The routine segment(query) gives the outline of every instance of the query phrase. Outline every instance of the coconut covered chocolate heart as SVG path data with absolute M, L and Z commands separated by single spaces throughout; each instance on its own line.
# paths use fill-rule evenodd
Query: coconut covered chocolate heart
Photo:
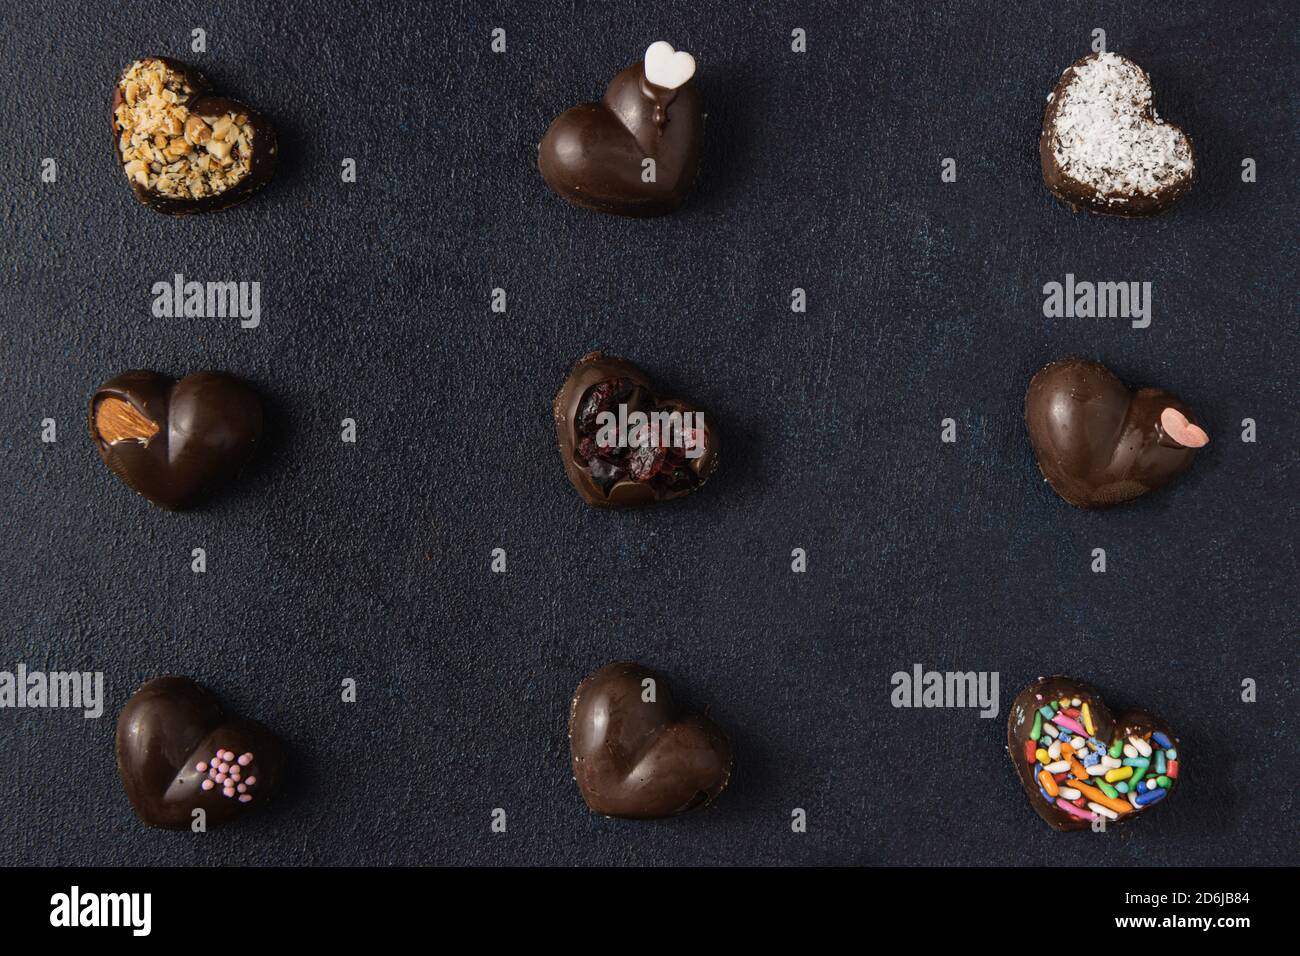
M 1044 180 L 1052 194 L 1075 207 L 1118 216 L 1150 215 L 1167 208 L 1189 191 L 1195 174 L 1195 156 L 1189 137 L 1177 126 L 1162 120 L 1154 109 L 1150 77 L 1134 62 L 1114 53 L 1094 53 L 1069 66 L 1049 96 L 1040 139 L 1040 156 Z
M 1129 501 L 1169 482 L 1189 468 L 1197 450 L 1210 440 L 1190 409 L 1175 396 L 1158 388 L 1142 388 L 1133 393 L 1107 367 L 1095 362 L 1074 358 L 1048 364 L 1033 377 L 1026 395 L 1024 417 L 1039 467 L 1051 487 L 1068 502 L 1081 508 L 1102 508 Z
M 1060 675 L 1040 679 L 1023 690 L 1013 701 L 1008 720 L 1008 751 L 1034 810 L 1056 830 L 1080 830 L 1104 819 L 1107 823 L 1129 821 L 1169 796 L 1179 778 L 1179 740 L 1164 723 L 1147 712 L 1134 710 L 1113 718 L 1097 690 L 1084 682 Z
M 577 362 L 553 402 L 553 414 L 561 456 L 570 482 L 588 504 L 602 508 L 623 508 L 681 497 L 701 487 L 719 464 L 718 439 L 699 408 L 683 400 L 657 396 L 646 373 L 629 361 L 592 351 Z
M 648 48 L 644 61 L 628 66 L 613 79 L 600 103 L 587 103 L 569 109 L 554 120 L 539 145 L 538 167 L 550 189 L 574 204 L 597 211 L 644 218 L 670 212 L 683 204 L 698 173 L 702 118 L 700 101 L 693 81 L 695 59 L 660 40 Z
M 140 370 L 123 373 L 101 386 L 91 399 L 90 431 L 101 457 L 115 475 L 140 494 L 167 509 L 180 509 L 191 506 L 236 472 L 249 455 L 260 436 L 263 424 L 262 405 L 256 394 L 239 379 L 217 372 L 198 372 L 177 382 L 155 372 Z
M 704 806 L 716 798 L 728 784 L 732 763 L 730 747 L 724 732 L 704 714 L 680 712 L 664 679 L 640 664 L 623 662 L 607 665 L 580 682 L 571 704 L 569 731 L 574 777 L 590 810 L 607 816 L 639 819 L 668 817 Z
M 128 798 L 141 820 L 150 826 L 171 829 L 191 829 L 200 808 L 207 826 L 226 822 L 271 799 L 279 785 L 283 763 L 282 745 L 262 724 L 224 713 L 214 695 L 187 677 L 170 676 L 146 681 L 129 700 L 118 719 L 116 735 L 116 761 Z
M 205 78 L 190 67 L 168 58 L 149 57 L 131 63 L 119 77 L 112 102 L 114 144 L 121 166 L 138 200 L 161 213 L 183 215 L 224 209 L 245 199 L 271 179 L 278 150 L 274 128 L 263 116 L 238 101 L 213 94 Z

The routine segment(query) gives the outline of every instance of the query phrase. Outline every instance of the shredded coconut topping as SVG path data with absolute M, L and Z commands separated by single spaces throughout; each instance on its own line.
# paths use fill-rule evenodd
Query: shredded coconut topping
M 1056 162 L 1066 175 L 1112 197 L 1111 201 L 1122 201 L 1125 194 L 1149 195 L 1189 177 L 1193 170 L 1191 148 L 1184 133 L 1160 119 L 1152 106 L 1152 92 L 1147 74 L 1133 62 L 1115 53 L 1104 53 L 1075 65 L 1069 84 L 1064 88 L 1055 117 L 1053 151 Z

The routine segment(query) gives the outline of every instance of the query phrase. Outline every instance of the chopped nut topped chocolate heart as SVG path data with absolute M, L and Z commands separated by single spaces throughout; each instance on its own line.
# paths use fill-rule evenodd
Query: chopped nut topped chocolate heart
M 113 100 L 113 132 L 119 160 L 137 198 L 147 206 L 176 216 L 226 208 L 248 197 L 272 177 L 277 149 L 274 130 L 263 117 L 237 101 L 212 95 L 204 77 L 177 61 L 154 57 L 134 61 L 120 76 Z

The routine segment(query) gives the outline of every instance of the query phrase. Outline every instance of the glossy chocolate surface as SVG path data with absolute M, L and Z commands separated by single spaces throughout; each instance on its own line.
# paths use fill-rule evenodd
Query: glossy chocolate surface
M 686 199 L 697 176 L 703 120 L 699 97 L 693 79 L 673 91 L 647 82 L 642 62 L 625 68 L 611 82 L 601 102 L 580 104 L 566 111 L 554 120 L 539 145 L 538 168 L 551 189 L 574 204 L 597 211 L 635 217 L 663 215 L 677 209 Z M 655 160 L 655 182 L 643 182 L 643 162 L 647 157 Z
M 123 708 L 116 730 L 116 755 L 119 772 L 129 800 L 142 821 L 151 826 L 169 829 L 190 829 L 195 808 L 203 809 L 208 826 L 227 822 L 272 799 L 280 783 L 284 756 L 278 739 L 260 723 L 225 714 L 214 695 L 187 677 L 170 676 L 150 680 L 140 687 Z M 225 751 L 235 756 L 224 776 L 239 775 L 239 781 L 232 787 L 211 777 L 213 755 Z M 204 781 L 214 783 L 205 790 Z M 236 787 L 244 788 L 227 796 Z
M 1102 508 L 1129 501 L 1169 482 L 1189 468 L 1197 450 L 1174 441 L 1161 423 L 1163 410 L 1173 408 L 1194 424 L 1198 422 L 1190 408 L 1175 396 L 1158 388 L 1142 388 L 1133 393 L 1107 367 L 1095 362 L 1074 358 L 1051 363 L 1034 376 L 1026 393 L 1024 417 L 1041 472 L 1055 491 L 1068 502 L 1081 508 Z
M 235 99 L 215 94 L 209 82 L 202 73 L 185 63 L 167 57 L 144 57 L 143 61 L 158 61 L 183 77 L 193 91 L 186 105 L 190 113 L 204 118 L 220 116 L 230 112 L 246 115 L 254 131 L 251 167 L 248 174 L 240 182 L 218 194 L 188 199 L 165 195 L 132 180 L 128 180 L 134 195 L 145 206 L 167 215 L 182 216 L 223 210 L 244 201 L 267 184 L 272 177 L 277 163 L 278 145 L 275 127 L 262 113 Z M 111 110 L 114 157 L 121 171 L 121 159 L 117 145 L 121 130 L 117 118 L 117 110 L 124 100 L 120 79 L 114 86 Z
M 638 819 L 659 818 L 683 813 L 710 803 L 726 788 L 731 774 L 732 758 L 727 737 L 713 721 L 700 713 L 681 713 L 664 678 L 637 663 L 623 662 L 606 665 L 582 681 L 571 703 L 569 733 L 574 777 L 590 810 L 607 816 Z M 647 703 L 645 680 L 653 681 L 654 700 Z
M 577 362 L 555 398 L 552 409 L 561 457 L 570 482 L 587 503 L 600 508 L 627 508 L 680 497 L 702 487 L 719 463 L 719 439 L 705 414 L 703 431 L 704 451 L 699 457 L 685 459 L 645 481 L 632 476 L 625 460 L 583 456 L 584 439 L 591 439 L 597 432 L 588 406 L 594 389 L 606 382 L 622 382 L 611 410 L 616 410 L 618 403 L 627 404 L 628 410 L 702 413 L 700 409 L 684 400 L 658 397 L 647 375 L 638 367 L 627 360 L 592 351 Z
M 167 509 L 188 508 L 232 476 L 251 453 L 263 430 L 262 402 L 252 390 L 238 378 L 216 372 L 200 372 L 176 381 L 152 371 L 134 370 L 115 377 L 95 391 L 90 407 L 90 432 L 101 457 L 115 475 L 140 494 Z M 124 401 L 158 428 L 152 437 L 111 441 L 101 434 L 97 420 L 99 405 L 106 400 Z
M 1161 733 L 1180 751 L 1180 740 L 1163 721 L 1143 710 L 1130 710 L 1114 718 L 1096 687 L 1063 674 L 1039 679 L 1020 692 L 1013 701 L 1008 716 L 1007 741 L 1008 752 L 1031 805 L 1041 818 L 1057 830 L 1066 831 L 1089 829 L 1093 822 L 1063 809 L 1045 798 L 1037 778 L 1037 765 L 1026 758 L 1026 749 L 1031 739 L 1039 709 L 1055 701 L 1078 699 L 1088 705 L 1093 724 L 1093 737 L 1108 747 L 1117 739 L 1126 740 L 1131 736 L 1148 738 L 1155 733 Z M 1131 810 L 1106 821 L 1108 825 L 1130 821 L 1154 806 L 1134 807 L 1130 804 Z M 1050 742 L 1051 737 L 1042 737 L 1043 742 Z

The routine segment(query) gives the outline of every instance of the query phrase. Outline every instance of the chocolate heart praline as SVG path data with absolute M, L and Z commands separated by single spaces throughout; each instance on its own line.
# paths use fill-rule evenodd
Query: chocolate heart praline
M 274 126 L 261 113 L 234 99 L 214 94 L 206 77 L 185 63 L 164 57 L 144 57 L 126 66 L 115 85 L 111 108 L 114 151 L 136 198 L 145 206 L 166 214 L 181 216 L 222 210 L 242 202 L 263 187 L 274 174 L 279 147 Z M 238 137 L 226 154 L 233 159 L 229 168 L 221 167 L 222 158 L 211 153 L 206 145 L 213 125 L 227 117 L 243 118 L 235 130 Z M 158 96 L 176 95 L 177 102 L 159 104 L 148 116 L 149 123 L 158 119 L 160 132 L 152 132 L 137 120 L 135 105 L 150 103 L 149 74 L 159 70 L 166 85 Z M 198 143 L 188 128 L 188 117 L 201 117 L 208 126 L 207 139 Z M 232 169 L 243 172 L 238 181 L 216 188 L 216 175 Z M 143 182 L 127 168 L 135 160 L 144 164 L 143 172 L 150 182 Z M 190 148 L 173 156 L 165 152 L 178 141 Z M 194 195 L 189 176 L 192 172 L 200 184 L 201 195 Z M 173 116 L 182 124 L 180 130 L 167 129 Z M 135 103 L 129 101 L 131 83 L 138 87 Z M 164 189 L 160 181 L 166 176 L 176 184 Z M 136 154 L 148 149 L 152 163 Z M 139 143 L 134 142 L 137 131 L 142 136 Z M 179 166 L 185 167 L 172 177 Z
M 1018 694 L 1010 707 L 1007 730 L 1008 752 L 1033 809 L 1054 829 L 1067 831 L 1091 828 L 1097 819 L 1104 817 L 1107 825 L 1132 820 L 1168 797 L 1180 776 L 1181 750 L 1178 738 L 1164 722 L 1143 710 L 1131 710 L 1114 718 L 1095 687 L 1062 674 L 1037 680 Z M 1046 765 L 1039 754 L 1067 737 L 1075 743 L 1067 743 L 1076 754 L 1059 762 L 1049 752 Z M 1150 753 L 1144 757 L 1129 738 L 1136 738 Z M 1121 748 L 1126 743 L 1135 752 L 1132 758 Z M 1072 800 L 1066 799 L 1072 791 L 1080 795 Z M 1080 770 L 1086 782 L 1079 782 Z
M 1158 388 L 1144 388 L 1132 393 L 1114 373 L 1100 363 L 1073 358 L 1051 363 L 1034 375 L 1026 394 L 1024 418 L 1040 470 L 1053 489 L 1068 502 L 1080 508 L 1103 508 L 1129 501 L 1170 482 L 1189 468 L 1198 449 L 1180 444 L 1168 433 L 1161 416 L 1170 408 L 1199 430 L 1194 412 L 1175 396 Z
M 585 103 L 571 108 L 553 120 L 538 148 L 538 167 L 549 188 L 573 204 L 596 211 L 634 217 L 650 217 L 672 212 L 684 203 L 698 174 L 703 116 L 699 97 L 693 79 L 674 89 L 661 88 L 646 80 L 643 61 L 625 68 L 611 81 L 600 103 Z M 648 158 L 655 161 L 655 181 L 645 183 L 643 161 Z
M 193 374 L 177 382 L 154 371 L 133 370 L 117 376 L 96 390 L 90 405 L 90 431 L 102 459 L 113 473 L 138 493 L 166 509 L 182 509 L 192 505 L 232 476 L 249 456 L 262 433 L 263 415 L 260 398 L 246 384 L 232 376 L 212 371 Z M 127 417 L 137 412 L 141 433 L 117 437 L 105 435 L 102 404 L 109 401 Z M 157 429 L 153 435 L 142 434 L 150 428 Z
M 1190 190 L 1195 174 L 1195 154 L 1189 137 L 1181 128 L 1160 118 L 1154 108 L 1150 78 L 1136 63 L 1115 53 L 1092 53 L 1066 68 L 1048 99 L 1039 144 L 1043 180 L 1052 194 L 1076 209 L 1123 217 L 1149 216 L 1169 208 Z
M 603 667 L 580 682 L 571 703 L 569 729 L 573 774 L 586 803 L 593 812 L 618 818 L 647 819 L 677 815 L 709 804 L 728 786 L 733 761 L 727 736 L 713 721 L 700 713 L 681 714 L 663 677 L 634 662 L 618 662 Z M 647 702 L 648 687 L 653 689 L 654 700 Z
M 279 788 L 283 765 L 283 748 L 273 733 L 259 723 L 224 713 L 216 698 L 198 683 L 187 677 L 171 676 L 149 680 L 138 689 L 122 710 L 116 729 L 116 755 L 119 772 L 128 797 L 139 818 L 147 825 L 167 829 L 189 829 L 194 821 L 194 809 L 203 809 L 207 826 L 225 823 L 270 800 Z M 224 772 L 212 762 L 229 753 L 228 767 Z
M 595 507 L 615 510 L 679 498 L 703 486 L 719 464 L 719 439 L 699 408 L 683 400 L 657 396 L 648 375 L 631 362 L 595 351 L 587 354 L 577 362 L 554 399 L 552 409 L 560 452 L 568 479 L 584 500 Z M 619 404 L 644 412 L 688 413 L 702 421 L 702 453 L 646 480 L 635 479 L 627 468 L 619 467 L 619 458 L 599 455 L 583 458 L 583 439 L 591 439 L 596 433 L 583 418 L 584 404 L 593 400 L 592 391 L 603 383 L 621 383 L 602 408 L 616 414 Z

